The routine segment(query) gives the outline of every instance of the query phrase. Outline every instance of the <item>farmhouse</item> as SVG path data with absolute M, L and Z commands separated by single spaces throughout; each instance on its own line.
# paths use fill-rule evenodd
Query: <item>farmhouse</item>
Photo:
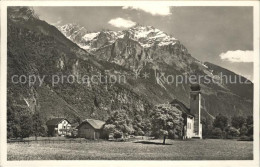
M 96 139 L 103 138 L 103 127 L 105 123 L 105 122 L 98 120 L 91 119 L 87 119 L 83 121 L 78 127 L 78 135 L 79 137 L 83 137 L 89 139 Z
M 46 124 L 48 128 L 48 135 L 51 136 L 60 136 L 71 135 L 70 128 L 71 130 L 71 125 L 69 121 L 67 119 L 63 118 L 55 118 L 48 120 L 46 123 Z
M 183 132 L 184 132 L 183 137 L 186 138 L 197 138 L 202 139 L 202 133 L 201 114 L 201 96 L 200 85 L 198 84 L 193 84 L 191 85 L 190 100 L 190 108 L 189 108 L 184 104 L 180 101 L 176 99 L 173 100 L 170 104 L 182 111 L 182 115 L 184 119 L 184 123 Z

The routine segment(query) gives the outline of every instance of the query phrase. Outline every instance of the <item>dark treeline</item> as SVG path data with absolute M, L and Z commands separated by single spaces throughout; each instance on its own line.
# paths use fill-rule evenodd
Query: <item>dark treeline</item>
M 112 134 L 114 138 L 123 138 L 130 135 L 141 136 L 152 136 L 157 138 L 181 139 L 183 134 L 182 128 L 185 123 L 185 119 L 183 119 L 181 111 L 169 104 L 161 104 L 155 106 L 149 111 L 149 115 L 145 117 L 138 114 L 137 113 L 130 117 L 127 110 L 115 110 L 111 112 L 104 127 L 104 132 L 106 132 L 108 136 Z M 7 116 L 7 138 L 25 138 L 31 136 L 35 136 L 36 140 L 38 136 L 47 136 L 47 131 L 46 122 L 42 119 L 38 105 L 35 105 L 35 107 L 32 111 L 22 107 L 13 105 L 8 105 Z M 203 138 L 233 139 L 248 140 L 253 140 L 253 116 L 244 117 L 242 116 L 233 116 L 230 120 L 225 116 L 220 114 L 211 122 L 207 119 L 202 119 Z
M 203 138 L 212 138 L 231 139 L 236 138 L 242 140 L 253 140 L 253 116 L 249 116 L 245 117 L 241 116 L 235 116 L 230 119 L 232 120 L 229 120 L 226 116 L 219 114 L 214 120 L 213 122 L 209 122 L 206 118 L 202 120 L 203 132 Z

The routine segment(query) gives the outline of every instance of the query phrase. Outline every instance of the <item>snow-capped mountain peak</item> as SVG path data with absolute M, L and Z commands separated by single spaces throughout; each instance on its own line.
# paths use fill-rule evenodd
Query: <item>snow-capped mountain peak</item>
M 88 33 L 88 32 L 85 27 L 83 27 L 75 23 L 68 23 L 70 24 L 66 24 L 62 26 L 58 26 L 58 29 L 67 37 L 74 35 L 72 34 L 77 34 L 82 33 L 80 34 Z
M 174 45 L 177 40 L 177 39 L 168 35 L 164 32 L 151 26 L 136 26 L 132 28 L 131 27 L 128 31 L 130 32 L 132 38 L 135 39 L 140 42 L 143 47 L 151 47 L 154 43 L 158 44 L 158 46 L 168 45 L 170 44 Z
M 173 45 L 175 44 L 177 40 L 173 37 L 158 29 L 151 26 L 142 26 L 138 25 L 131 28 L 127 30 L 120 31 L 116 31 L 106 30 L 98 32 L 91 32 L 87 31 L 87 29 L 77 24 L 65 24 L 67 25 L 59 26 L 58 28 L 65 36 L 80 46 L 80 47 L 89 51 L 92 51 L 97 49 L 106 45 L 112 44 L 116 40 L 119 38 L 123 38 L 127 33 L 129 37 L 130 38 L 139 42 L 142 47 L 147 48 L 148 48 L 156 44 L 159 46 L 169 45 Z

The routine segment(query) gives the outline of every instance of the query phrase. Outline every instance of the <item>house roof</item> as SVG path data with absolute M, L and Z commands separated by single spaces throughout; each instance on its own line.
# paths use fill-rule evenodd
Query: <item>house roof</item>
M 170 104 L 174 106 L 180 110 L 184 113 L 186 114 L 194 117 L 194 115 L 190 113 L 190 109 L 183 103 L 177 99 L 174 99 Z
M 92 119 L 87 119 L 83 121 L 82 124 L 84 123 L 88 123 L 95 129 L 101 129 L 105 123 L 104 121 Z
M 48 126 L 52 125 L 56 125 L 60 123 L 61 121 L 66 120 L 69 122 L 67 119 L 63 118 L 55 118 L 48 120 L 46 123 L 46 125 L 50 125 Z
M 71 126 L 74 127 L 78 127 L 79 125 L 79 123 L 77 122 L 75 123 L 71 123 Z

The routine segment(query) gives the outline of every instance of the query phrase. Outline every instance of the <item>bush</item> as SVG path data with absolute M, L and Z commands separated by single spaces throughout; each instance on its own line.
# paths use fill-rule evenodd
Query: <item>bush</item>
M 242 116 L 234 116 L 233 118 L 232 116 L 231 122 L 232 126 L 236 128 L 237 129 L 241 128 L 243 125 L 244 124 L 246 123 L 246 118 L 245 118 Z
M 246 125 L 242 125 L 242 127 L 240 129 L 240 135 L 243 136 L 247 134 L 248 133 L 248 129 L 247 129 Z
M 114 138 L 119 139 L 117 138 L 122 138 L 123 133 L 117 130 L 115 130 L 114 133 Z
M 248 130 L 247 135 L 249 136 L 253 136 L 253 125 L 249 125 L 251 126 L 248 126 Z
M 134 132 L 134 130 L 132 126 L 132 122 L 131 119 L 129 119 L 127 114 L 125 110 L 117 110 L 112 113 L 111 114 L 106 122 L 106 124 L 104 128 L 104 130 L 107 134 L 108 136 L 111 132 L 112 133 L 116 136 L 118 136 L 114 138 L 121 138 L 123 135 L 126 136 L 129 134 L 133 134 Z
M 227 133 L 227 138 L 231 138 L 238 137 L 240 133 L 239 130 L 234 127 L 229 127 L 229 129 L 228 127 L 226 131 Z
M 144 132 L 140 130 L 140 131 L 135 132 L 135 135 L 140 136 L 144 136 L 146 134 Z
M 253 141 L 253 136 L 244 136 L 246 135 L 242 136 L 237 140 L 240 141 Z
M 219 129 L 223 130 L 227 127 L 228 123 L 228 118 L 226 116 L 219 114 L 220 115 L 216 116 L 215 121 L 214 119 L 213 126 L 216 128 L 221 128 Z
M 222 134 L 223 134 L 222 130 L 219 128 L 214 128 L 212 131 L 212 133 L 211 138 L 215 138 L 219 139 L 222 138 Z

